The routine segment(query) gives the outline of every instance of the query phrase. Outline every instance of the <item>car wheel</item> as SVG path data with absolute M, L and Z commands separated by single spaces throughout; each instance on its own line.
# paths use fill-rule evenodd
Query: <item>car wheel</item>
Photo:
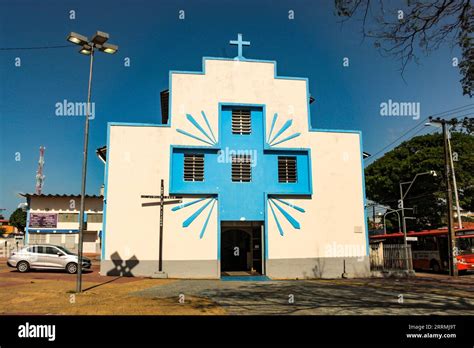
M 24 261 L 20 261 L 17 265 L 17 270 L 22 273 L 28 272 L 30 268 L 28 262 Z
M 78 269 L 77 264 L 72 262 L 72 263 L 67 264 L 66 269 L 68 273 L 72 274 L 76 273 Z
M 433 271 L 433 272 L 438 273 L 442 270 L 441 269 L 439 263 L 436 261 L 432 261 L 431 263 L 431 267 Z

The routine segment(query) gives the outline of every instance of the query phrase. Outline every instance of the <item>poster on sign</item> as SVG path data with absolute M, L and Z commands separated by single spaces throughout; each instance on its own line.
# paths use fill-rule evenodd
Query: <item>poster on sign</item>
M 55 213 L 30 213 L 29 227 L 36 228 L 56 228 L 57 226 L 57 214 Z

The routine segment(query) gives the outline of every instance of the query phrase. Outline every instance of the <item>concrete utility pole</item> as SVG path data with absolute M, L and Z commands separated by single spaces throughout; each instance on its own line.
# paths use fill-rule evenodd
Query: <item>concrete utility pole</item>
M 400 201 L 399 207 L 401 211 L 401 215 L 402 223 L 404 248 L 405 266 L 406 271 L 410 271 L 408 257 L 409 257 L 408 253 L 407 232 L 406 227 L 406 223 L 404 211 L 405 211 L 404 202 L 404 197 L 402 183 L 399 184 L 400 194 L 400 198 L 399 203 Z
M 450 177 L 452 172 L 449 150 L 448 135 L 447 124 L 451 124 L 451 122 L 438 118 L 434 120 L 430 118 L 430 123 L 441 124 L 442 128 L 443 137 L 444 157 L 445 171 L 446 193 L 447 209 L 448 239 L 449 271 L 451 276 L 458 276 L 457 261 L 457 252 L 455 235 L 453 219 L 453 203 L 451 183 Z
M 457 214 L 458 225 L 458 229 L 462 229 L 463 228 L 462 224 L 462 220 L 460 210 L 459 198 L 458 194 L 457 183 L 456 179 L 454 166 L 453 155 L 451 146 L 449 128 L 448 130 L 448 151 L 450 158 L 450 163 L 452 171 L 452 176 L 454 193 L 456 206 Z

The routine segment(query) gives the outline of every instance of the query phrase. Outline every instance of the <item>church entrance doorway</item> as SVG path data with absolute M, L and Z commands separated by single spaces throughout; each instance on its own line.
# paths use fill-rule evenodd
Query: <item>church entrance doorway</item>
M 264 241 L 263 230 L 263 222 L 231 221 L 226 221 L 221 223 L 221 276 L 227 276 L 264 275 L 264 252 L 263 239 Z

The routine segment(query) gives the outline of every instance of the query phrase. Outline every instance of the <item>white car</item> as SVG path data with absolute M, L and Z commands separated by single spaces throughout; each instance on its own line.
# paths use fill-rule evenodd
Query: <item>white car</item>
M 63 269 L 72 274 L 77 272 L 78 266 L 78 255 L 61 246 L 44 244 L 26 246 L 18 252 L 13 252 L 7 261 L 7 265 L 11 267 L 16 267 L 18 271 L 22 273 L 27 272 L 31 269 Z M 88 269 L 91 267 L 91 260 L 83 256 L 82 261 L 82 269 Z

